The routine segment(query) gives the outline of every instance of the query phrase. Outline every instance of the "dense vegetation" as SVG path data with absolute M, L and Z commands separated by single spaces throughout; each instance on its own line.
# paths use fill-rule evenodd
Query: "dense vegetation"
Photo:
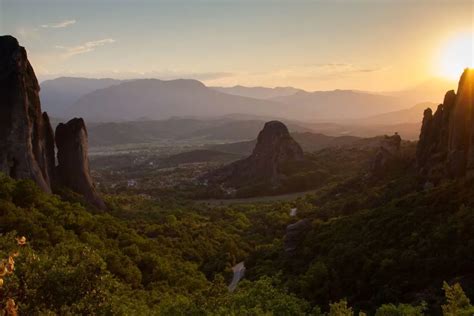
M 467 297 L 474 297 L 474 277 L 472 267 L 474 248 L 474 213 L 474 180 L 448 181 L 433 189 L 423 191 L 411 166 L 411 148 L 407 148 L 405 157 L 382 177 L 372 178 L 364 171 L 370 151 L 327 149 L 314 155 L 321 163 L 321 170 L 331 170 L 326 182 L 311 194 L 290 202 L 269 202 L 234 205 L 207 205 L 169 196 L 158 200 L 134 193 L 113 194 L 106 197 L 109 211 L 101 212 L 89 208 L 74 193 L 63 191 L 61 197 L 42 193 L 31 181 L 16 181 L 0 175 L 0 259 L 17 252 L 14 273 L 1 278 L 0 301 L 3 310 L 13 298 L 21 315 L 86 314 L 111 315 L 208 315 L 256 315 L 265 314 L 288 315 L 364 315 L 445 315 L 470 315 L 474 311 Z M 285 226 L 303 218 L 311 223 L 295 253 L 284 252 Z M 247 269 L 246 278 L 240 282 L 235 292 L 229 293 L 227 286 L 232 276 L 231 267 L 244 259 Z M 19 247 L 16 238 L 25 235 L 28 244 Z M 298 208 L 297 217 L 290 217 L 289 209 Z

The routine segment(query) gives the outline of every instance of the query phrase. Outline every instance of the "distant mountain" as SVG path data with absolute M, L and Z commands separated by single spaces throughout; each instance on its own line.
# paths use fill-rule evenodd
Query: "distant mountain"
M 62 77 L 51 80 L 42 81 L 40 95 L 43 109 L 51 116 L 56 117 L 66 117 L 68 112 L 68 108 L 84 95 L 96 90 L 106 88 L 120 83 L 120 80 L 110 79 L 95 79 L 68 77 Z
M 308 92 L 300 90 L 293 94 L 284 96 L 273 97 L 269 100 L 265 100 L 229 94 L 207 87 L 199 81 L 183 79 L 166 81 L 155 79 L 141 79 L 121 83 L 102 89 L 96 90 L 80 97 L 74 105 L 68 108 L 67 116 L 81 116 L 91 122 L 146 120 L 161 120 L 176 116 L 213 117 L 238 113 L 242 115 L 292 119 L 310 121 L 356 119 L 391 111 L 399 110 L 408 107 L 400 98 L 356 91 L 343 90 Z M 255 88 L 259 91 L 267 91 L 279 92 L 278 88 L 274 89 L 264 88 Z M 288 92 L 295 88 L 281 88 Z
M 336 123 L 320 123 L 320 122 L 304 124 L 302 126 L 310 129 L 315 133 L 320 133 L 331 136 L 345 136 L 370 137 L 374 137 L 380 135 L 391 135 L 396 132 L 405 140 L 418 140 L 421 123 L 409 123 L 387 124 L 367 124 L 359 123 L 355 120 L 347 121 Z
M 303 90 L 291 87 L 278 87 L 274 88 L 260 87 L 247 87 L 238 85 L 233 87 L 212 87 L 212 89 L 229 94 L 234 95 L 248 97 L 258 99 L 269 99 L 284 96 L 288 96 L 294 94 L 298 92 L 302 92 Z
M 336 136 L 338 137 L 324 135 L 319 133 L 312 133 L 307 132 L 303 133 L 291 133 L 292 137 L 298 142 L 305 151 L 309 152 L 313 152 L 324 148 L 333 147 L 345 146 L 354 144 L 360 141 L 361 139 L 360 137 L 350 136 Z
M 288 105 L 292 110 L 297 112 L 299 118 L 318 120 L 339 120 L 361 118 L 390 111 L 402 109 L 407 106 L 400 98 L 363 92 L 348 90 L 336 90 L 332 91 L 298 92 L 292 95 L 273 98 L 271 100 Z
M 80 116 L 90 121 L 127 121 L 145 118 L 150 120 L 167 119 L 174 116 L 193 116 L 206 117 L 237 113 L 264 115 L 268 115 L 275 112 L 280 113 L 284 112 L 284 106 L 278 103 L 264 100 L 260 100 L 226 94 L 209 88 L 197 80 L 185 80 L 185 79 L 165 81 L 154 79 L 141 79 L 123 83 L 89 93 L 81 97 L 70 109 L 69 116 Z
M 446 91 L 455 89 L 457 86 L 457 82 L 440 78 L 432 78 L 415 86 L 411 88 L 400 91 L 392 92 L 385 92 L 384 95 L 389 95 L 400 98 L 404 100 L 410 104 L 416 104 L 424 102 L 431 102 L 435 103 L 444 98 Z
M 423 111 L 428 108 L 436 109 L 437 104 L 429 102 L 420 103 L 412 107 L 406 109 L 390 112 L 385 113 L 357 120 L 357 123 L 364 124 L 369 124 L 378 125 L 389 124 L 412 123 L 421 123 Z

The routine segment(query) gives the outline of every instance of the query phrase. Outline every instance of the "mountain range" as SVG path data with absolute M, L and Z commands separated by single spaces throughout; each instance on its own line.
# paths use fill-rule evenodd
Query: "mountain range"
M 407 109 L 415 104 L 417 87 L 403 92 L 380 94 L 350 90 L 317 91 L 309 92 L 291 87 L 275 88 L 234 86 L 230 88 L 216 87 L 207 87 L 199 81 L 184 79 L 166 81 L 155 79 L 128 80 L 72 78 L 64 77 L 46 81 L 41 84 L 41 97 L 43 106 L 52 117 L 60 117 L 83 116 L 90 122 L 110 122 L 144 120 L 162 120 L 174 117 L 212 117 L 238 114 L 244 116 L 259 116 L 268 119 L 279 119 L 283 118 L 304 121 L 328 121 L 335 122 L 357 120 L 376 116 L 384 113 Z M 418 89 L 426 90 L 430 82 Z M 407 122 L 394 120 L 389 123 Z M 434 85 L 435 91 L 439 85 Z
M 242 96 L 259 99 L 269 99 L 286 96 L 292 95 L 298 92 L 303 92 L 304 90 L 299 89 L 292 87 L 277 87 L 273 88 L 261 87 L 247 87 L 238 85 L 231 87 L 211 87 L 211 88 L 221 92 L 233 95 Z
M 75 103 L 81 97 L 96 90 L 106 88 L 120 83 L 122 81 L 108 78 L 102 79 L 79 78 L 69 77 L 61 77 L 55 79 L 43 81 L 41 84 L 41 93 L 40 91 L 41 100 L 44 110 L 55 117 L 67 117 L 67 111 L 68 107 Z

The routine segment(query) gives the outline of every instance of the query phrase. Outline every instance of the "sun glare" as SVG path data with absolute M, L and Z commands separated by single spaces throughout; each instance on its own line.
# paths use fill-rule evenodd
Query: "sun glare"
M 458 35 L 452 38 L 445 43 L 440 52 L 437 63 L 437 71 L 439 75 L 448 79 L 458 79 L 463 70 L 468 67 L 474 67 L 474 34 L 470 32 L 466 32 Z

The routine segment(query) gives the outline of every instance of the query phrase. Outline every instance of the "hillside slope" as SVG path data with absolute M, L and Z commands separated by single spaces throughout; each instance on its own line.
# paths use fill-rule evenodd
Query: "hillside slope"
M 93 92 L 82 97 L 70 108 L 69 115 L 82 116 L 90 121 L 100 122 L 117 121 L 128 121 L 140 119 L 155 120 L 181 116 L 189 117 L 196 116 L 203 117 L 216 116 L 235 113 L 241 113 L 262 115 L 282 112 L 283 105 L 273 102 L 225 94 L 206 87 L 201 82 L 194 80 L 175 80 L 165 81 L 154 79 L 141 79 L 128 82 Z
M 62 77 L 54 79 L 41 82 L 41 99 L 44 110 L 46 110 L 51 117 L 66 117 L 70 106 L 71 106 L 82 96 L 97 90 L 109 87 L 120 83 L 120 80 L 112 79 L 95 79 L 71 77 Z

